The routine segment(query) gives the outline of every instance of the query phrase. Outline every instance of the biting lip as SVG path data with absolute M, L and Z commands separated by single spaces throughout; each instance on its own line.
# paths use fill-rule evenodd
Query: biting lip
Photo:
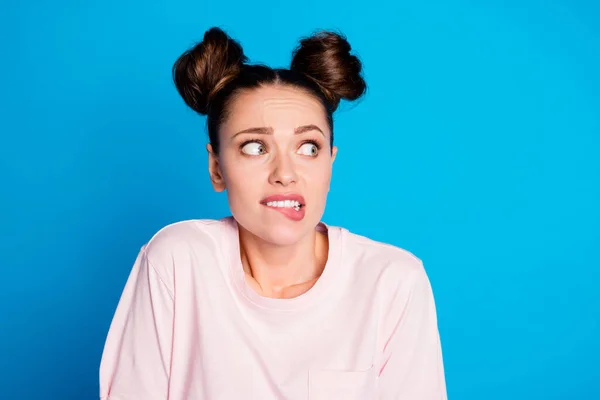
M 261 204 L 265 205 L 270 202 L 279 201 L 287 201 L 285 200 L 293 201 L 297 201 L 300 205 L 301 207 L 305 205 L 305 201 L 304 197 L 298 194 L 275 194 L 277 195 L 272 195 L 265 198 L 260 201 Z

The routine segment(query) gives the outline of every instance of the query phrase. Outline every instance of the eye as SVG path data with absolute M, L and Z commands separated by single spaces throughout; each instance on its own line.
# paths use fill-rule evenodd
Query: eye
M 266 148 L 263 143 L 255 141 L 250 141 L 252 142 L 247 142 L 242 145 L 241 149 L 244 154 L 251 155 L 262 155 L 266 153 Z
M 317 156 L 320 148 L 318 144 L 314 142 L 306 142 L 299 148 L 298 152 L 303 155 L 310 156 L 314 157 Z

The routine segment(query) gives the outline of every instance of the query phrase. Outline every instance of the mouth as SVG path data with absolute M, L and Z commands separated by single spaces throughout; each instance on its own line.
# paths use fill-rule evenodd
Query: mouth
M 294 220 L 299 220 L 303 218 L 305 213 L 306 202 L 301 195 L 293 194 L 289 194 L 285 195 L 276 195 L 270 196 L 262 200 L 260 203 L 265 206 L 276 211 L 278 211 L 290 218 Z
M 297 201 L 293 200 L 286 200 L 284 201 L 272 201 L 264 203 L 262 204 L 269 207 L 278 208 L 290 208 L 296 210 L 294 211 L 299 211 L 301 208 L 305 206 L 305 205 Z

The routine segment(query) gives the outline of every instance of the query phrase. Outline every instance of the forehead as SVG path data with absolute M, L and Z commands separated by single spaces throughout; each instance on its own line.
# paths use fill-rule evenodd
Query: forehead
M 271 127 L 275 132 L 288 130 L 292 131 L 299 126 L 313 124 L 318 126 L 325 132 L 329 131 L 325 110 L 320 101 L 313 96 L 300 89 L 287 86 L 267 86 L 241 92 L 232 102 L 229 107 L 228 117 L 221 128 L 223 133 L 233 133 L 245 129 L 257 127 Z

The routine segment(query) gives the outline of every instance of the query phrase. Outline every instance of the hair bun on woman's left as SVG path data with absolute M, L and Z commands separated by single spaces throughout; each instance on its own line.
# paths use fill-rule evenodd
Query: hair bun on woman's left
M 240 44 L 231 38 L 220 28 L 214 27 L 206 31 L 202 41 L 182 54 L 175 63 L 172 70 L 175 86 L 187 105 L 200 114 L 207 115 L 210 107 L 211 99 L 230 81 L 238 75 L 247 59 Z
M 302 74 L 317 84 L 330 105 L 331 110 L 335 110 L 341 99 L 352 101 L 361 97 L 366 92 L 366 84 L 362 74 L 362 64 L 356 55 L 351 54 L 351 46 L 345 37 L 341 34 L 329 31 L 320 31 L 312 36 L 302 39 L 292 55 L 291 70 Z

